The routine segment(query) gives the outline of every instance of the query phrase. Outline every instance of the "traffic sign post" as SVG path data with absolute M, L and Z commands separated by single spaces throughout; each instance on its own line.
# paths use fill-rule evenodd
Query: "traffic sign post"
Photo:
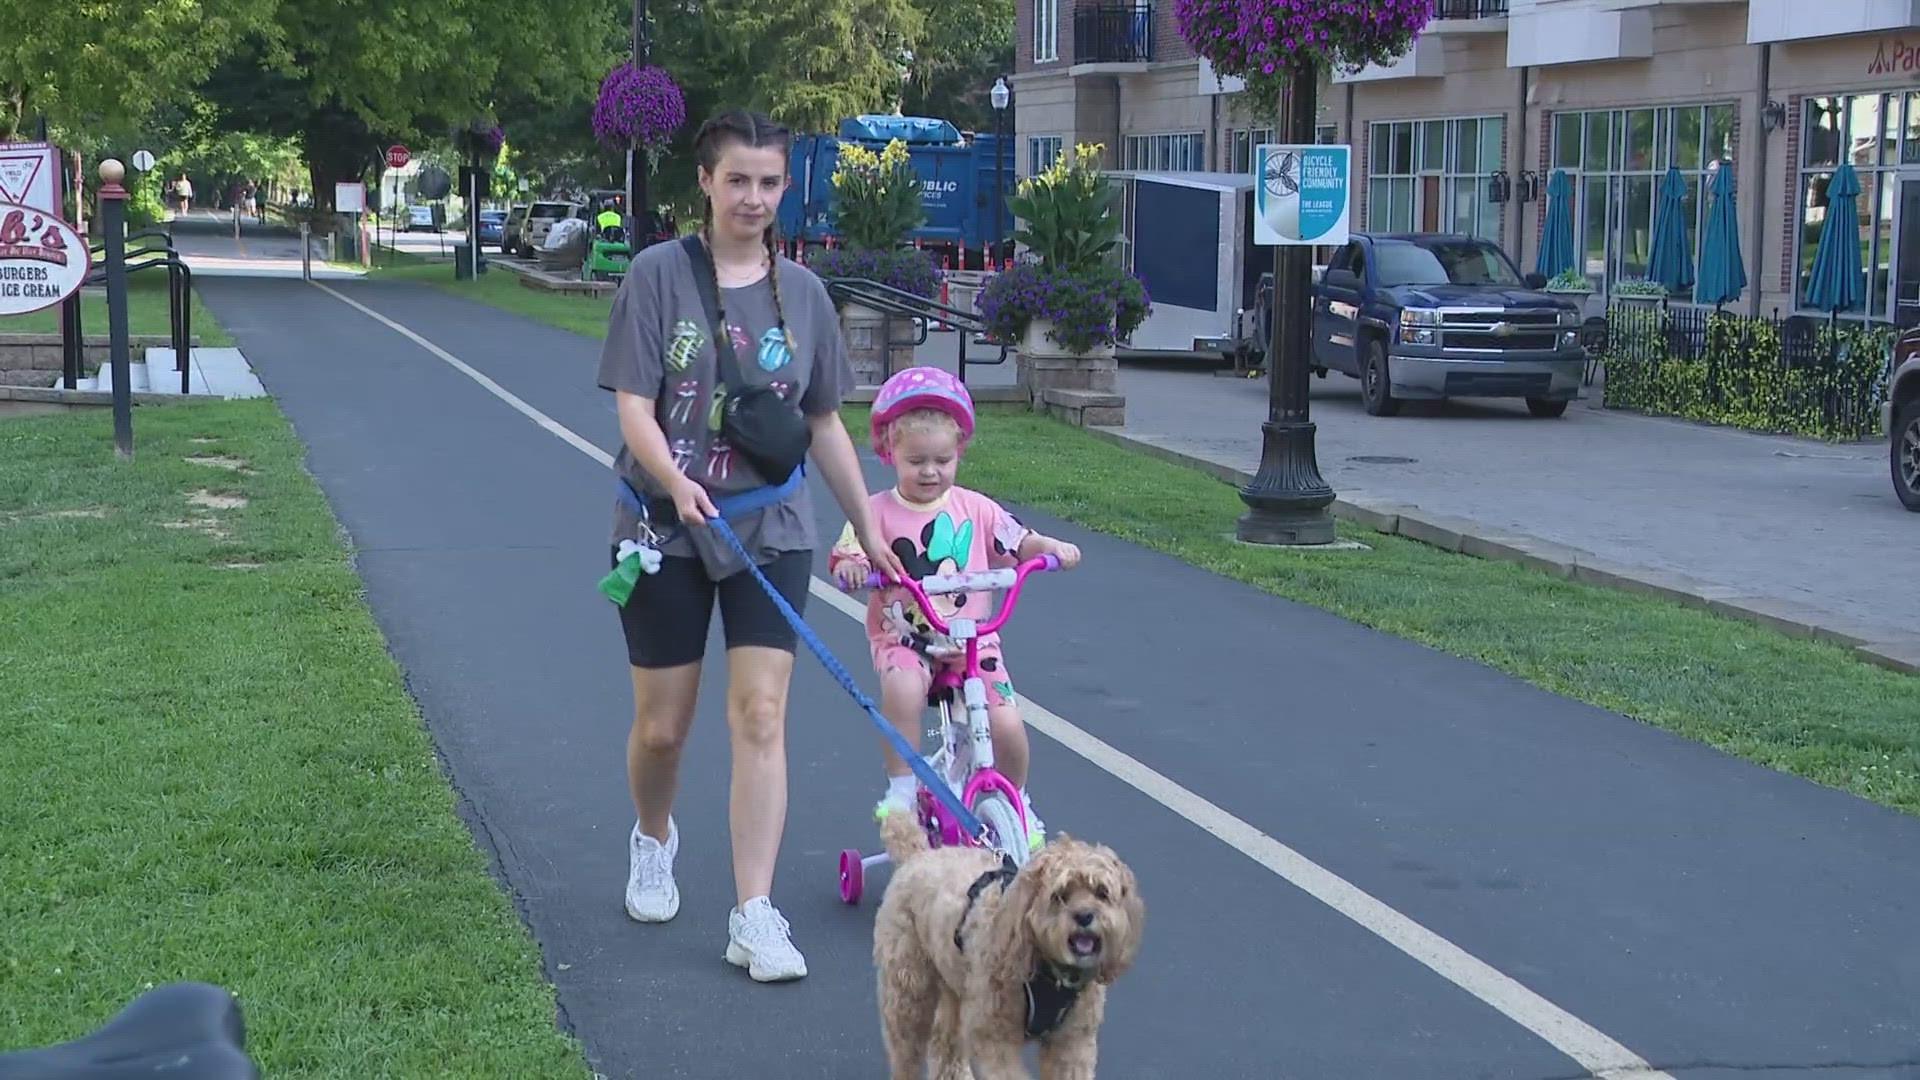
M 386 160 L 389 167 L 393 169 L 400 169 L 405 167 L 409 164 L 411 159 L 410 151 L 405 145 L 395 144 L 387 149 Z
M 131 160 L 135 169 L 143 173 L 153 170 L 156 158 L 149 150 L 142 149 L 135 152 Z

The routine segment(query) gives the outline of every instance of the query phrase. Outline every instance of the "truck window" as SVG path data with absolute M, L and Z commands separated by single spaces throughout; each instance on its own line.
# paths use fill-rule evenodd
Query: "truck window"
M 1458 242 L 1440 242 L 1421 245 L 1408 242 L 1381 242 L 1376 244 L 1377 273 L 1382 286 L 1441 284 L 1523 286 L 1522 281 L 1503 255 L 1492 246 L 1463 240 Z

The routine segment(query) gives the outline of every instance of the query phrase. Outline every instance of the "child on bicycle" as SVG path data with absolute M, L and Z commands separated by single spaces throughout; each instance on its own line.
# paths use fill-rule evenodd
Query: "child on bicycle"
M 1028 529 L 989 497 L 955 484 L 956 466 L 974 430 L 974 407 L 964 384 L 940 368 L 914 366 L 889 378 L 877 394 L 871 416 L 872 445 L 882 460 L 895 468 L 898 484 L 869 498 L 880 536 L 915 578 L 1009 567 L 1036 556 L 1052 553 L 1066 570 L 1079 563 L 1079 548 Z M 964 652 L 932 628 L 908 591 L 897 587 L 873 591 L 866 620 L 873 662 L 881 683 L 881 710 L 903 736 L 917 747 L 935 664 L 964 662 Z M 1044 827 L 1027 799 L 1028 741 L 995 633 L 981 638 L 978 645 L 997 769 L 1021 791 L 1032 849 L 1044 845 Z M 887 791 L 875 811 L 876 819 L 912 806 L 917 785 L 907 763 L 882 739 Z M 862 584 L 871 569 L 857 539 L 848 530 L 830 552 L 830 569 L 848 587 Z M 942 617 L 971 615 L 983 620 L 991 614 L 991 595 L 931 596 Z

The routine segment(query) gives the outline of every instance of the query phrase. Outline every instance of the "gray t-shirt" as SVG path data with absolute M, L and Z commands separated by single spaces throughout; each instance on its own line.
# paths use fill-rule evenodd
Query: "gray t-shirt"
M 768 484 L 719 435 L 718 369 L 708 321 L 688 254 L 679 243 L 658 243 L 639 252 L 614 298 L 598 373 L 599 387 L 631 392 L 656 401 L 655 413 L 681 472 L 697 480 L 715 499 Z M 745 287 L 720 290 L 740 377 L 754 385 L 769 385 L 811 417 L 837 411 L 854 380 L 834 307 L 821 281 L 804 267 L 782 257 L 777 264 L 780 310 L 784 312 L 791 349 L 781 338 L 771 277 Z M 645 496 L 665 509 L 653 513 L 656 528 L 670 539 L 660 547 L 666 556 L 701 557 L 711 579 L 718 580 L 745 569 L 737 554 L 710 527 L 668 528 L 674 513 L 662 487 L 637 463 L 623 439 L 615 469 Z M 729 521 L 749 552 L 762 564 L 780 552 L 817 547 L 810 496 L 804 485 L 794 496 L 776 506 Z M 637 536 L 637 514 L 616 498 L 613 542 Z

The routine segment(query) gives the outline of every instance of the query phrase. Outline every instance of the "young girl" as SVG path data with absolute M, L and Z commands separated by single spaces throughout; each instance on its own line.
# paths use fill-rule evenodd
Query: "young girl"
M 989 497 L 954 484 L 957 464 L 974 430 L 974 408 L 965 386 L 941 368 L 914 367 L 890 377 L 877 394 L 871 418 L 872 443 L 879 456 L 897 471 L 896 487 L 870 496 L 869 504 L 882 541 L 913 578 L 1008 567 L 1035 556 L 1053 554 L 1067 570 L 1079 563 L 1079 548 L 1030 530 Z M 867 627 L 874 665 L 881 679 L 881 710 L 907 740 L 917 746 L 935 663 L 959 663 L 964 654 L 931 627 L 909 592 L 897 587 L 874 591 L 869 601 Z M 988 712 L 997 768 L 1021 791 L 1029 826 L 1028 844 L 1035 850 L 1044 843 L 1044 828 L 1027 798 L 1028 742 L 996 634 L 980 638 L 978 652 L 987 687 Z M 916 783 L 907 763 L 882 739 L 888 788 L 874 815 L 911 807 Z M 830 569 L 848 585 L 863 582 L 872 568 L 851 526 L 830 552 Z M 992 600 L 988 595 L 932 597 L 944 617 L 958 613 L 987 617 Z

